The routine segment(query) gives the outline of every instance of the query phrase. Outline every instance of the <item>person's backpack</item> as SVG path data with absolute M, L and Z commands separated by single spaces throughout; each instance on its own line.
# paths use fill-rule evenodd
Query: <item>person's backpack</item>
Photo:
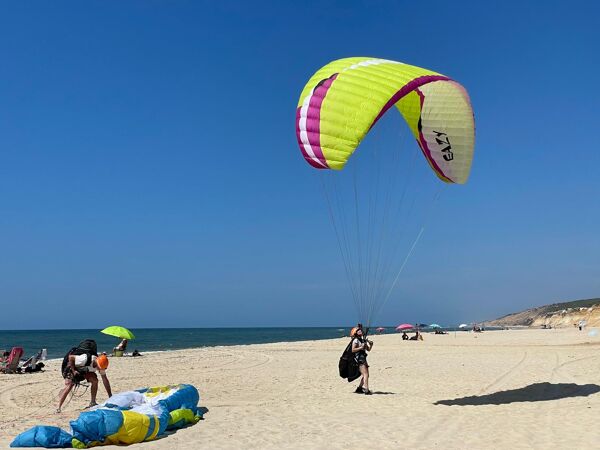
M 351 352 L 351 350 L 352 340 L 347 346 L 340 357 L 338 366 L 339 372 L 340 377 L 344 378 L 344 379 L 348 377 L 349 356 L 349 352 Z
M 97 345 L 95 340 L 89 339 L 85 339 L 78 345 L 78 349 L 82 350 L 84 354 L 85 353 L 90 355 L 98 356 L 97 351 Z
M 97 357 L 97 345 L 95 340 L 89 339 L 85 339 L 76 347 L 71 348 L 64 357 L 61 367 L 61 372 L 64 378 L 68 364 L 69 356 L 74 355 L 80 355 L 87 354 L 85 366 L 90 366 L 92 359 L 92 355 Z
M 349 383 L 360 377 L 360 373 L 359 369 L 352 352 L 352 339 L 345 349 L 340 358 L 338 366 L 339 372 L 340 377 L 347 379 Z

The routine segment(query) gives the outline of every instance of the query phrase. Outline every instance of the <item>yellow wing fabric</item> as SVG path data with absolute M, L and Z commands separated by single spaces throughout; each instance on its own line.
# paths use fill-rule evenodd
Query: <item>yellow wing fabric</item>
M 298 103 L 296 117 L 296 128 L 298 143 L 305 159 L 314 167 L 321 169 L 342 169 L 368 131 L 391 106 L 395 105 L 403 116 L 432 168 L 441 180 L 448 182 L 465 183 L 469 177 L 474 145 L 474 126 L 473 113 L 467 93 L 462 86 L 445 76 L 429 70 L 389 60 L 363 57 L 335 60 L 316 72 L 304 87 Z

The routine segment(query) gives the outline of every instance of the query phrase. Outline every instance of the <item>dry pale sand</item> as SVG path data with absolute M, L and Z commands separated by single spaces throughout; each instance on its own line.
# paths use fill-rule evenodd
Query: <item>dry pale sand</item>
M 113 358 L 108 372 L 114 391 L 172 383 L 193 383 L 201 392 L 201 405 L 209 409 L 203 422 L 156 441 L 132 446 L 138 448 L 260 448 L 396 448 L 400 447 L 460 449 L 543 448 L 600 449 L 600 336 L 593 337 L 573 329 L 560 330 L 528 330 L 426 335 L 423 342 L 402 342 L 399 335 L 374 336 L 375 346 L 370 356 L 373 396 L 353 394 L 356 383 L 349 384 L 337 376 L 337 361 L 348 339 L 305 342 L 207 348 L 149 354 L 141 358 Z M 51 361 L 45 373 L 25 375 L 0 375 L 0 447 L 6 447 L 15 435 L 35 424 L 52 424 L 67 427 L 89 400 L 89 396 L 74 398 L 61 415 L 53 414 L 55 397 L 62 383 L 58 370 L 59 361 Z M 106 396 L 101 387 L 99 399 L 104 400 Z

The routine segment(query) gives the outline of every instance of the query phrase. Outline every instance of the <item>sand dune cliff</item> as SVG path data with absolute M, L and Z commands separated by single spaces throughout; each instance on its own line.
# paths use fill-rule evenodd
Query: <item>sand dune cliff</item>
M 521 312 L 510 314 L 495 320 L 486 322 L 486 325 L 497 326 L 528 326 L 535 327 L 550 326 L 554 328 L 575 327 L 581 320 L 586 321 L 588 327 L 600 327 L 600 299 L 590 299 L 570 302 L 547 305 L 526 310 Z

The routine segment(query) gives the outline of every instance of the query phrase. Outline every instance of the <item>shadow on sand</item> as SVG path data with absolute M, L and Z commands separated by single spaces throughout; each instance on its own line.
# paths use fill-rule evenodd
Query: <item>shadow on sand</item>
M 600 392 L 600 386 L 595 384 L 590 384 L 580 385 L 572 383 L 555 383 L 544 382 L 529 385 L 521 388 L 497 392 L 492 394 L 478 395 L 446 400 L 441 400 L 434 403 L 434 405 L 462 406 L 495 405 L 506 404 L 518 402 L 534 402 L 556 400 L 565 398 L 584 397 Z

